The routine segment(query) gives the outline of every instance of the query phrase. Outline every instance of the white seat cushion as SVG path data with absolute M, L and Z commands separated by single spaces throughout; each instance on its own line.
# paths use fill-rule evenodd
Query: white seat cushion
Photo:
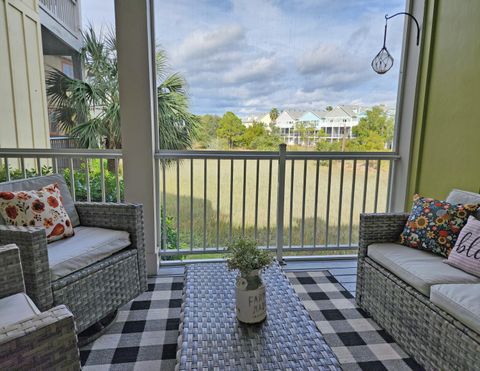
M 0 299 L 0 327 L 4 327 L 26 319 L 41 313 L 38 309 L 28 296 L 24 293 L 20 293 L 9 296 Z
M 368 246 L 368 256 L 391 272 L 426 296 L 430 296 L 430 289 L 432 285 L 440 284 L 471 283 L 480 283 L 480 278 L 466 273 L 458 269 L 443 263 L 444 258 L 428 252 L 393 243 L 379 243 Z
M 480 284 L 445 284 L 441 285 L 432 285 L 430 298 L 433 303 L 476 332 L 480 334 Z
M 53 242 L 48 245 L 48 255 L 52 281 L 56 280 L 67 275 L 84 268 L 109 256 L 121 250 L 130 245 L 129 233 L 124 231 L 113 230 L 101 228 L 80 226 L 75 229 L 75 234 L 73 237 Z

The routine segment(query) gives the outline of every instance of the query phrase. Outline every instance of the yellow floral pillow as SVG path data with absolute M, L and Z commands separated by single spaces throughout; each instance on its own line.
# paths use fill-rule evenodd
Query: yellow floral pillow
M 51 242 L 74 235 L 74 230 L 70 219 L 63 205 L 59 188 L 57 184 L 51 184 L 37 191 L 0 192 L 0 213 L 7 224 L 18 226 L 28 226 L 41 227 L 45 228 L 47 237 L 47 242 Z
M 433 252 L 434 253 L 442 256 L 447 257 L 455 244 L 461 229 L 463 228 L 467 221 L 469 216 L 474 213 L 480 205 L 460 204 L 451 204 L 447 202 L 423 197 L 415 194 L 413 207 L 411 213 L 400 237 L 401 243 L 407 246 Z

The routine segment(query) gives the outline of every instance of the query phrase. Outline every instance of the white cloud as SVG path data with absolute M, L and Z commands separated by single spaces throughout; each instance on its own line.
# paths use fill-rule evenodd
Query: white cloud
M 307 51 L 299 58 L 297 65 L 299 72 L 304 75 L 332 72 L 355 72 L 361 70 L 362 66 L 354 56 L 342 47 L 342 45 L 326 44 L 321 44 L 315 48 Z
M 198 30 L 186 37 L 175 52 L 175 55 L 179 61 L 185 61 L 205 58 L 225 50 L 228 50 L 235 47 L 245 36 L 244 31 L 240 25 L 232 25 L 230 26 L 221 26 L 212 31 L 208 31 Z
M 358 102 L 363 104 L 392 103 L 396 99 L 403 21 L 400 17 L 389 22 L 387 45 L 395 59 L 394 68 L 384 76 L 377 75 L 370 69 L 370 61 L 379 50 L 383 39 L 384 14 L 404 10 L 405 0 L 348 0 L 342 1 L 316 0 L 155 0 L 155 12 L 156 42 L 162 45 L 170 58 L 171 72 L 180 72 L 186 77 L 193 113 L 213 113 L 222 114 L 227 110 L 244 114 L 268 111 L 271 107 L 308 109 L 321 108 L 328 104 L 336 104 Z M 82 7 L 87 19 L 91 18 L 95 25 L 106 21 L 113 24 L 113 0 L 83 0 Z
M 254 60 L 248 60 L 239 65 L 238 65 L 226 74 L 225 81 L 229 83 L 246 83 L 256 81 L 268 83 L 268 79 L 279 73 L 280 68 L 275 59 L 271 58 L 262 57 Z

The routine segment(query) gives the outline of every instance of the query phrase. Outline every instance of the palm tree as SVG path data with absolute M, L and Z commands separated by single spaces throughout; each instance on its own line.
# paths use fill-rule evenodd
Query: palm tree
M 279 113 L 279 112 L 277 108 L 272 108 L 269 114 L 270 118 L 272 122 L 276 122 L 277 117 L 278 119 Z
M 116 40 L 112 31 L 97 34 L 90 25 L 83 34 L 84 44 L 82 51 L 82 57 L 86 73 L 85 81 L 71 78 L 58 70 L 48 72 L 46 81 L 48 98 L 53 111 L 54 120 L 58 123 L 61 129 L 76 139 L 80 146 L 88 148 L 96 148 L 117 149 L 121 148 L 120 113 Z M 185 79 L 178 73 L 171 74 L 167 73 L 167 59 L 164 50 L 158 49 L 156 57 L 157 76 L 158 120 L 160 135 L 160 149 L 185 149 L 191 146 L 195 131 L 198 124 L 198 118 L 190 112 Z

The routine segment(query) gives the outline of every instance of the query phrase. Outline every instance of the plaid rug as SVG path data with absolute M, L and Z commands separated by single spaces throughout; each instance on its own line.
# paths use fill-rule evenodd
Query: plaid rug
M 298 295 L 327 342 L 337 357 L 344 371 L 363 370 L 373 371 L 388 370 L 423 370 L 420 366 L 401 349 L 399 345 L 362 310 L 355 305 L 355 301 L 351 293 L 344 288 L 329 271 L 312 271 L 308 272 L 287 272 L 286 274 Z
M 148 290 L 137 298 L 120 309 L 116 320 L 104 335 L 81 349 L 80 353 L 82 366 L 84 371 L 94 370 L 99 371 L 108 370 L 115 371 L 140 370 L 144 371 L 157 370 L 173 370 L 175 366 L 180 310 L 182 301 L 183 277 L 158 277 L 149 279 Z
M 115 323 L 97 340 L 81 349 L 80 353 L 83 370 L 88 371 L 169 370 L 174 370 L 176 355 L 180 309 L 182 300 L 183 276 L 151 278 L 146 292 L 120 309 Z M 308 272 L 287 272 L 286 274 L 313 319 L 338 358 L 344 371 L 357 370 L 379 371 L 384 370 L 422 370 L 419 366 L 400 349 L 390 336 L 355 306 L 353 296 L 327 271 L 312 271 Z

